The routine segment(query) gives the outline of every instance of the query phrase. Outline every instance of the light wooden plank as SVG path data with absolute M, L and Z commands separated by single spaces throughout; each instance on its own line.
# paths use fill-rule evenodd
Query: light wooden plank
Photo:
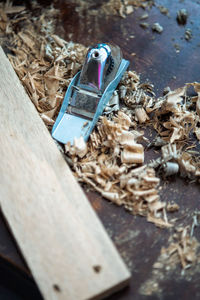
M 54 299 L 64 300 L 99 299 L 119 289 L 127 284 L 130 274 L 85 196 L 75 179 L 26 93 L 2 49 L 0 48 L 0 154 L 1 161 L 0 166 L 1 179 L 0 184 L 0 204 L 3 212 L 38 285 L 44 298 L 49 300 Z

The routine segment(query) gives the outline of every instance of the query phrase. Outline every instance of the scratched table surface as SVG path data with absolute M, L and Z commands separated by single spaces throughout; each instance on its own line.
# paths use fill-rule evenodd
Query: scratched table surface
M 99 14 L 95 15 L 91 14 L 91 10 L 99 9 L 103 1 L 97 1 L 87 0 L 87 8 L 80 7 L 80 2 L 75 0 L 65 1 L 58 0 L 55 4 L 60 11 L 57 23 L 56 33 L 66 39 L 82 43 L 87 46 L 99 42 L 109 41 L 120 46 L 126 59 L 130 59 L 130 69 L 133 69 L 141 75 L 142 81 L 148 81 L 154 84 L 156 95 L 162 95 L 163 90 L 167 85 L 173 89 L 182 86 L 187 82 L 200 81 L 200 1 L 190 0 L 180 1 L 172 0 L 154 1 L 159 5 L 165 6 L 169 11 L 169 16 L 162 14 L 157 6 L 153 6 L 150 10 L 139 8 L 125 18 L 118 16 Z M 157 261 L 162 245 L 167 247 L 170 231 L 166 229 L 159 229 L 154 225 L 147 222 L 145 218 L 131 215 L 122 208 L 114 205 L 104 199 L 95 192 L 89 191 L 85 188 L 86 195 L 94 208 L 131 272 L 132 278 L 129 287 L 109 298 L 109 300 L 156 299 L 200 299 L 200 266 L 188 275 L 181 275 L 181 269 L 180 265 L 170 271 L 163 270 L 163 276 L 156 277 L 153 271 L 153 264 Z M 174 177 L 162 183 L 161 197 L 162 201 L 173 200 L 181 206 L 181 212 L 174 213 L 174 217 L 184 218 L 188 224 L 192 223 L 192 214 L 199 206 L 200 195 L 199 190 L 199 185 Z M 12 267 L 22 273 L 30 274 L 11 235 L 2 216 L 0 216 L 0 253 L 3 261 L 9 262 Z M 188 10 L 188 19 L 186 25 L 179 25 L 176 20 L 177 11 L 183 8 Z M 139 25 L 141 21 L 140 17 L 147 11 L 149 17 L 144 21 L 150 24 L 150 28 L 144 29 Z M 151 25 L 156 22 L 163 26 L 163 33 L 159 34 L 151 30 Z M 184 40 L 185 29 L 192 29 L 192 38 L 188 41 Z M 144 288 L 147 282 L 152 282 L 152 288 L 145 292 Z M 154 156 L 153 150 L 149 150 L 146 154 L 147 160 Z M 34 289 L 30 288 L 30 295 L 24 298 L 30 299 Z M 34 300 L 40 299 L 39 294 L 35 293 Z M 200 240 L 197 228 L 194 235 Z M 40 1 L 42 6 L 49 1 Z M 0 267 L 0 284 L 2 279 Z M 16 299 L 11 297 L 8 299 Z

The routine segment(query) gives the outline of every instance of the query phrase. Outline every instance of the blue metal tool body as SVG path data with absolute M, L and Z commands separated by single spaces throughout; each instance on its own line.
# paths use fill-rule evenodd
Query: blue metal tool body
M 82 136 L 86 142 L 87 141 L 93 129 L 99 118 L 102 114 L 113 93 L 120 81 L 124 73 L 129 65 L 129 61 L 122 59 L 118 69 L 116 75 L 112 81 L 108 84 L 104 91 L 102 95 L 95 96 L 97 99 L 99 96 L 98 104 L 92 118 L 87 116 L 80 115 L 76 115 L 72 113 L 68 113 L 67 111 L 71 97 L 76 97 L 77 90 L 80 83 L 80 79 L 81 71 L 76 74 L 72 80 L 68 88 L 62 105 L 58 116 L 52 130 L 52 134 L 53 138 L 62 143 L 65 144 L 69 141 L 72 145 L 75 137 L 78 138 Z M 91 94 L 87 90 L 86 93 Z

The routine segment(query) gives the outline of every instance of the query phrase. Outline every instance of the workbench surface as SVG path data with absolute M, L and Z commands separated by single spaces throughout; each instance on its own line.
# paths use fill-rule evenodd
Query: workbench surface
M 55 5 L 60 9 L 60 19 L 58 20 L 56 33 L 65 39 L 81 43 L 87 46 L 99 42 L 112 42 L 120 46 L 126 59 L 130 60 L 130 68 L 140 74 L 143 82 L 148 81 L 154 84 L 157 96 L 162 95 L 163 89 L 168 85 L 172 90 L 182 86 L 188 82 L 200 81 L 200 34 L 200 2 L 188 0 L 182 1 L 159 0 L 155 2 L 168 8 L 169 16 L 162 14 L 158 8 L 153 6 L 150 10 L 139 8 L 125 18 L 118 16 L 91 15 L 87 10 L 76 11 L 78 1 L 64 1 L 58 0 Z M 84 187 L 86 194 L 128 267 L 132 273 L 131 286 L 110 297 L 109 300 L 154 299 L 195 299 L 200 299 L 200 287 L 199 282 L 200 270 L 198 266 L 187 274 L 181 276 L 181 268 L 179 264 L 173 271 L 165 270 L 161 278 L 153 272 L 152 266 L 157 260 L 160 254 L 161 247 L 166 247 L 171 230 L 157 228 L 154 224 L 148 223 L 145 218 L 134 216 L 125 211 L 122 207 L 118 207 L 104 199 L 96 193 L 88 190 Z M 188 182 L 183 179 L 173 177 L 162 183 L 161 200 L 174 200 L 182 209 L 173 215 L 192 223 L 192 213 L 199 208 L 199 184 Z M 15 267 L 19 268 L 25 273 L 29 272 L 14 242 L 2 216 L 0 216 L 0 254 Z M 183 8 L 187 9 L 189 15 L 187 25 L 179 25 L 176 20 L 177 11 Z M 144 30 L 140 25 L 140 18 L 146 11 L 149 15 L 148 19 L 144 21 L 149 23 L 150 27 Z M 156 22 L 160 23 L 164 29 L 161 34 L 151 31 L 151 25 Z M 185 30 L 189 28 L 192 32 L 192 38 L 187 42 L 184 37 Z M 86 0 L 92 4 L 93 9 L 98 8 L 102 1 Z M 151 148 L 147 153 L 148 160 L 156 155 Z M 195 236 L 200 242 L 199 230 L 198 227 L 195 231 Z M 147 289 L 148 282 L 151 282 L 152 289 Z

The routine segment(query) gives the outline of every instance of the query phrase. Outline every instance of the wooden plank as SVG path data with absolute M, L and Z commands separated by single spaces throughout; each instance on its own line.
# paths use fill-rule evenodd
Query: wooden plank
M 2 49 L 0 47 L 0 109 L 1 113 L 0 124 L 0 155 L 1 159 L 0 168 L 1 175 L 0 188 L 0 204 L 3 212 L 38 285 L 44 298 L 49 300 L 54 299 L 99 299 L 121 288 L 127 284 L 130 274 L 94 212 L 80 187 L 77 183 L 68 167 L 26 93 Z

